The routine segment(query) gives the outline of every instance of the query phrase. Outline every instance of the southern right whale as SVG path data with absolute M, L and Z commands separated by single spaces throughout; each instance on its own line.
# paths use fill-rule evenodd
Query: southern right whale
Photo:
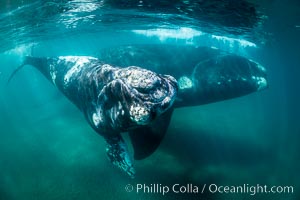
M 133 146 L 135 159 L 143 159 L 150 155 L 156 150 L 167 130 L 171 117 L 174 108 L 185 106 L 192 106 L 219 101 L 244 95 L 266 88 L 267 84 L 265 70 L 262 66 L 255 62 L 240 56 L 229 54 L 208 48 L 201 48 L 152 45 L 146 46 L 121 46 L 104 50 L 100 55 L 101 59 L 84 56 L 39 57 L 26 57 L 22 65 L 13 72 L 9 80 L 14 76 L 17 71 L 27 65 L 34 66 L 50 81 L 72 102 L 82 111 L 91 127 L 98 133 L 105 138 L 107 145 L 106 151 L 110 161 L 130 176 L 134 177 L 135 171 L 127 147 L 120 133 L 128 131 Z M 141 66 L 147 68 L 145 69 L 135 66 Z
M 215 48 L 173 45 L 167 45 L 155 44 L 153 45 L 127 45 L 105 48 L 99 51 L 98 57 L 108 63 L 118 66 L 129 66 L 133 65 L 140 66 L 144 68 L 158 73 L 171 75 L 178 81 L 179 89 L 177 99 L 174 104 L 175 107 L 194 106 L 215 102 L 238 97 L 262 90 L 268 87 L 266 69 L 260 64 L 252 60 L 245 57 L 219 50 Z
M 93 57 L 83 56 L 34 57 L 26 56 L 22 65 L 14 71 L 8 81 L 12 79 L 15 73 L 27 65 L 31 65 L 37 69 L 57 88 L 73 103 L 75 104 L 84 115 L 87 121 L 92 128 L 105 139 L 107 144 L 106 151 L 108 157 L 112 164 L 118 167 L 132 177 L 135 173 L 127 146 L 120 133 L 125 132 L 129 132 L 132 136 L 137 130 L 139 135 L 143 136 L 144 140 L 139 140 L 140 138 L 131 138 L 134 144 L 139 144 L 139 149 L 135 148 L 135 157 L 144 157 L 154 151 L 159 144 L 167 129 L 172 111 L 172 106 L 175 100 L 178 88 L 176 79 L 168 75 L 163 75 L 135 66 L 131 66 L 123 68 L 112 66 Z

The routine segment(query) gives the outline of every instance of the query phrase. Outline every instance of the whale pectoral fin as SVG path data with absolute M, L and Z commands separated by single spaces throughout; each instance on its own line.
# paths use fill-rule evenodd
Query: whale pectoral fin
M 173 108 L 165 113 L 153 122 L 154 123 L 149 126 L 145 126 L 131 131 L 129 133 L 134 150 L 134 159 L 136 160 L 140 160 L 145 158 L 151 155 L 158 147 L 167 131 L 171 118 L 173 112 Z
M 134 178 L 135 172 L 131 159 L 128 152 L 127 146 L 122 137 L 120 136 L 122 135 L 116 135 L 118 136 L 109 137 L 105 138 L 107 143 L 107 145 L 106 152 L 108 157 L 112 164 L 116 166 L 125 172 L 132 178 Z

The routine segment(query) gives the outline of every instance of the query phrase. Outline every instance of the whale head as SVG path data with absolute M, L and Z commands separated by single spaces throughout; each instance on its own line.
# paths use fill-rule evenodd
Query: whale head
M 198 105 L 215 102 L 238 97 L 266 89 L 268 86 L 268 81 L 265 68 L 258 63 L 244 57 L 230 54 L 225 54 L 200 62 L 195 66 L 190 77 L 183 76 L 178 79 L 179 87 L 179 92 L 178 96 L 181 101 L 177 101 L 175 107 Z
M 103 89 L 99 96 L 103 96 L 100 101 L 105 103 L 105 99 L 110 99 L 102 110 L 104 110 L 104 118 L 110 122 L 110 125 L 113 130 L 122 131 L 126 131 L 138 126 L 147 125 L 171 108 L 177 95 L 178 87 L 176 79 L 168 75 L 161 75 L 151 71 L 134 66 L 131 66 L 126 68 L 120 68 L 114 71 L 112 79 Z
M 172 76 L 164 75 L 160 75 L 148 70 L 133 66 L 122 69 L 117 72 L 119 76 L 124 82 L 126 89 L 125 91 L 129 92 L 129 98 L 125 98 L 123 102 L 127 102 L 125 104 L 132 122 L 138 125 L 144 125 L 148 124 L 152 121 L 157 117 L 167 111 L 172 105 L 176 97 L 177 92 L 178 88 L 177 85 L 177 81 Z

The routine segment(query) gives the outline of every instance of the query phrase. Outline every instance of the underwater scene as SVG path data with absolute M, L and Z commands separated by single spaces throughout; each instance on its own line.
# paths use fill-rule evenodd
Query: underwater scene
M 0 200 L 81 200 L 118 199 L 122 200 L 145 199 L 198 199 L 227 200 L 231 199 L 300 200 L 300 82 L 300 1 L 296 0 L 172 0 L 59 0 L 45 1 L 23 0 L 0 0 Z

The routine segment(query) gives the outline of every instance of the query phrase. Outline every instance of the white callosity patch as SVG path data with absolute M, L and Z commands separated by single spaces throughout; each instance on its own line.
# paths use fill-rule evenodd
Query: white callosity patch
M 103 117 L 100 112 L 98 115 L 97 113 L 93 113 L 92 118 L 94 124 L 97 128 L 103 121 Z
M 95 111 L 92 115 L 92 121 L 95 126 L 99 128 L 102 126 L 104 126 L 105 122 L 105 116 L 104 111 L 102 105 L 98 105 L 95 109 Z
M 144 69 L 137 68 L 137 70 L 131 70 L 131 72 L 129 75 L 127 80 L 129 84 L 136 88 L 140 88 L 149 89 L 153 88 L 159 81 L 157 76 L 152 72 L 147 70 L 142 70 Z
M 101 70 L 101 74 L 105 74 L 109 72 L 112 72 L 115 68 L 108 64 L 104 64 L 103 66 L 102 64 Z
M 263 77 L 259 77 L 258 80 L 258 86 L 259 84 L 258 90 L 261 90 L 267 87 L 267 80 Z
M 121 79 L 125 77 L 127 77 L 131 74 L 131 70 L 122 69 L 118 69 L 114 71 L 113 74 L 113 78 L 116 79 Z
M 258 86 L 257 90 L 261 90 L 267 87 L 267 81 L 264 77 L 260 77 L 252 76 L 252 79 L 255 80 Z
M 150 111 L 146 108 L 138 104 L 134 104 L 136 105 L 131 105 L 129 113 L 130 113 L 130 117 L 132 121 L 140 125 L 146 125 L 148 122 L 150 118 Z
M 193 83 L 192 80 L 185 76 L 181 77 L 180 77 L 178 81 L 179 90 L 180 89 L 189 89 L 193 87 Z
M 165 95 L 166 95 L 164 90 L 162 90 L 156 89 L 153 93 L 153 97 L 158 100 L 159 100 L 165 97 Z
M 83 66 L 88 63 L 93 59 L 97 59 L 96 58 L 84 56 L 63 56 L 59 57 L 60 62 L 62 60 L 64 60 L 66 62 L 70 62 L 74 64 L 67 72 L 64 77 L 64 84 L 67 85 L 72 77 L 72 76 L 77 74 L 81 71 Z

